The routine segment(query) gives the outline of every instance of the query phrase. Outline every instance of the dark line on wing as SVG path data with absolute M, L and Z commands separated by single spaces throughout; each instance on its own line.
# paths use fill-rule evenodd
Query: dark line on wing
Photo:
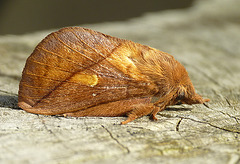
M 56 53 L 49 51 L 41 47 L 41 49 L 49 53 L 57 56 L 65 60 L 69 61 L 78 65 L 83 68 L 82 72 L 83 71 L 87 69 L 90 70 L 96 74 L 99 75 L 98 71 L 92 69 L 92 67 L 96 64 L 112 73 L 108 68 L 103 66 L 104 65 L 98 64 L 102 61 L 106 59 L 106 57 L 103 57 L 103 59 L 96 62 L 91 58 L 83 54 L 76 49 L 75 49 L 71 47 L 60 39 L 56 34 L 53 34 L 56 40 L 57 40 L 63 44 L 64 46 L 73 51 L 74 51 L 80 55 L 81 55 L 87 59 L 93 62 L 94 63 L 90 65 L 86 67 L 85 67 L 81 65 L 80 64 L 73 61 L 65 58 Z M 60 81 L 61 80 L 57 80 L 34 74 L 30 74 L 33 76 L 43 77 L 47 79 L 49 79 L 55 81 L 59 81 L 60 83 L 56 86 L 47 94 L 43 96 L 40 100 L 35 103 L 35 106 L 39 103 L 45 98 L 47 97 L 54 91 L 59 87 L 65 82 L 68 82 L 69 84 L 69 81 L 66 81 L 69 79 L 77 73 L 78 72 L 76 72 L 72 74 L 72 75 L 65 79 Z M 115 76 L 113 77 L 119 80 L 125 79 L 124 80 L 132 81 L 133 79 L 130 78 L 126 76 L 123 76 L 119 77 L 118 74 L 114 74 Z M 113 65 L 113 64 L 108 61 L 107 61 L 111 66 L 117 70 L 119 70 L 118 68 Z M 102 76 L 108 77 L 107 74 L 102 74 Z M 88 46 L 90 46 L 84 42 L 81 42 Z M 113 48 L 113 50 L 117 47 L 118 47 L 119 43 L 117 46 Z M 97 53 L 99 55 L 102 57 L 102 54 Z M 122 72 L 121 70 L 118 72 Z M 111 54 L 111 53 L 112 52 L 108 53 Z M 96 50 L 94 51 L 96 52 Z M 77 82 L 76 84 L 78 84 Z
M 82 39 L 75 33 L 73 29 L 71 31 L 82 43 L 86 45 L 91 49 L 97 53 L 97 54 L 101 56 L 105 59 L 109 57 L 111 55 L 114 50 L 115 49 L 120 45 L 119 43 L 110 51 L 107 49 L 105 49 L 110 55 L 106 55 L 106 57 L 101 54 L 103 53 L 96 51 L 98 50 L 92 47 Z M 102 65 L 99 63 L 98 63 L 101 67 L 111 72 L 111 70 L 110 70 L 106 67 Z M 120 70 L 107 60 L 108 63 L 117 70 L 119 71 Z M 131 81 L 132 79 L 126 76 L 124 78 L 127 80 Z M 119 76 L 116 76 L 116 78 L 119 78 Z M 103 35 L 102 33 L 99 34 Z M 87 33 L 89 33 L 88 30 Z M 120 72 L 122 72 L 121 69 Z M 83 30 L 85 30 L 84 28 Z
M 84 44 L 88 46 L 88 47 L 94 51 L 99 55 L 105 59 L 107 58 L 101 53 L 102 52 L 96 51 L 98 50 L 92 47 L 80 38 L 74 31 L 75 30 L 71 30 L 71 31 L 76 37 L 77 38 Z M 110 54 L 110 53 L 108 50 L 109 54 Z M 107 57 L 109 56 L 107 55 L 106 55 Z
M 103 68 L 107 70 L 112 73 L 111 70 L 110 70 L 106 67 L 104 67 L 104 66 L 100 64 L 100 62 L 106 59 L 106 57 L 104 57 L 98 52 L 94 51 L 99 55 L 103 57 L 104 58 L 102 60 L 97 61 L 97 62 L 85 55 L 86 54 L 81 53 L 76 49 L 74 49 L 64 42 L 55 34 L 54 33 L 55 38 L 65 46 L 71 50 L 75 51 L 76 52 L 84 57 L 85 57 L 94 63 L 95 64 L 93 64 L 89 66 L 88 65 L 88 69 L 96 73 L 99 73 L 97 72 L 90 67 L 92 67 L 97 64 Z M 119 70 L 118 68 L 113 65 L 109 61 L 106 61 L 110 64 L 111 64 L 111 66 L 118 70 Z M 131 81 L 132 79 L 126 76 L 124 77 L 126 80 L 130 80 Z M 87 45 L 89 47 L 94 50 L 93 48 L 86 43 L 85 42 L 81 42 Z M 118 76 L 113 76 L 116 78 L 120 79 L 120 77 Z M 108 51 L 109 54 L 112 54 L 110 53 L 112 52 Z M 122 72 L 121 70 L 118 72 Z M 81 38 L 80 41 L 82 41 Z M 108 57 L 110 55 L 106 56 Z M 77 35 L 76 37 L 78 38 Z M 115 49 L 117 46 L 114 48 Z M 83 68 L 85 68 L 84 66 Z
M 96 64 L 99 63 L 95 61 L 91 58 L 84 54 L 79 52 L 78 50 L 71 47 L 63 41 L 54 33 L 55 38 L 65 46 L 71 50 L 79 54 L 79 55 L 83 55 L 82 56 Z
M 82 65 L 72 60 L 66 58 L 60 55 L 58 55 L 58 54 L 48 50 L 42 47 L 40 47 L 41 49 L 39 50 L 42 50 L 51 54 L 59 57 L 63 59 L 64 60 L 71 62 L 79 66 L 83 69 L 85 69 L 87 68 Z M 96 64 L 92 64 L 94 65 L 90 65 L 88 69 L 92 71 L 96 74 L 98 74 L 104 76 L 106 75 L 101 73 L 100 73 L 96 71 L 93 69 L 90 68 Z M 65 72 L 69 72 L 75 74 L 76 72 L 65 71 Z M 61 70 L 61 67 L 54 67 L 56 68 L 60 68 Z M 112 77 L 114 76 L 110 76 L 108 77 Z M 101 66 L 103 65 L 98 64 Z M 107 69 L 104 67 L 103 67 L 103 68 Z M 114 78 L 116 78 L 115 76 Z
M 42 50 L 56 56 L 61 58 L 65 60 L 75 64 L 83 68 L 86 68 L 84 66 L 78 63 L 73 60 L 68 59 L 63 56 L 59 55 L 56 53 L 48 50 L 42 47 L 40 47 L 41 49 L 39 50 Z
M 78 63 L 73 60 L 68 59 L 63 56 L 59 55 L 58 54 L 43 48 L 42 46 L 40 50 L 42 50 L 51 54 L 59 57 L 63 59 L 64 60 L 68 61 L 77 65 L 81 67 L 83 70 L 87 68 L 88 67 L 85 67 L 82 65 Z M 92 71 L 97 74 L 97 73 L 99 73 L 94 70 L 90 68 L 91 67 L 96 64 L 93 64 L 92 66 L 91 64 L 88 69 Z M 74 74 L 77 72 L 70 72 Z M 55 68 L 59 68 L 61 67 L 57 67 Z

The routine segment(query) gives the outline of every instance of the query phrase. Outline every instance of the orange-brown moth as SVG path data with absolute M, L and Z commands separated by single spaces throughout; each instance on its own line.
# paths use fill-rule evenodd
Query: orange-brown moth
M 77 27 L 68 27 L 52 33 L 40 42 L 27 60 L 25 67 L 23 71 L 19 89 L 18 105 L 27 112 L 46 115 L 61 115 L 78 117 L 85 116 L 128 116 L 127 120 L 121 123 L 125 124 L 144 115 L 150 115 L 153 120 L 157 120 L 156 115 L 158 112 L 164 110 L 167 106 L 179 103 L 190 104 L 201 104 L 210 100 L 204 99 L 196 93 L 187 72 L 183 66 L 170 55 L 162 51 L 127 40 L 121 39 L 88 29 Z M 152 101 L 152 97 L 158 97 L 157 101 Z

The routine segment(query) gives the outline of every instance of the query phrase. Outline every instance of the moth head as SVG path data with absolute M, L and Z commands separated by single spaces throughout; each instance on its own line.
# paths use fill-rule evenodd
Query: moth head
M 179 86 L 175 95 L 173 99 L 174 99 L 174 103 L 172 104 L 190 104 L 188 105 L 197 104 L 202 104 L 206 102 L 210 101 L 210 99 L 205 99 L 201 97 L 203 96 L 201 96 L 195 92 L 195 90 L 192 84 L 188 84 L 190 85 L 180 86 Z
M 195 104 L 202 104 L 211 100 L 207 99 L 205 99 L 201 96 L 195 92 L 195 89 L 192 83 L 186 70 L 183 65 L 176 61 L 175 70 L 178 70 L 176 71 L 175 71 L 172 77 L 172 83 L 175 89 L 174 90 L 173 94 L 172 103 L 170 104 L 190 104 L 188 105 Z

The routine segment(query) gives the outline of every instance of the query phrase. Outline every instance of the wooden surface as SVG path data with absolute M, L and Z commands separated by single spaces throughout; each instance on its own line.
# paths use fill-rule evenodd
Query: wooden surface
M 140 118 L 126 125 L 118 125 L 122 120 L 127 119 L 122 117 L 110 118 L 68 118 L 38 115 L 27 113 L 17 107 L 17 99 L 18 85 L 26 59 L 40 40 L 51 31 L 47 31 L 19 36 L 0 36 L 0 43 L 0 163 L 118 163 L 167 163 L 174 164 L 178 163 L 233 164 L 240 163 L 240 43 L 240 1 L 236 0 L 221 1 L 215 0 L 199 0 L 193 7 L 189 9 L 147 14 L 142 17 L 123 22 L 97 24 L 84 26 L 111 35 L 132 40 L 170 53 L 185 66 L 198 93 L 212 100 L 206 105 L 195 105 L 191 106 L 185 105 L 170 107 L 157 115 L 159 121 L 153 122 L 147 117 Z

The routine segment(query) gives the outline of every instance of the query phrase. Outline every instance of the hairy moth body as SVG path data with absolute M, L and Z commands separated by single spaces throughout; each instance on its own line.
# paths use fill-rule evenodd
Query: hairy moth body
M 48 115 L 57 115 L 62 114 L 66 116 L 73 116 L 77 117 L 86 116 L 122 116 L 127 115 L 128 119 L 121 124 L 125 124 L 139 117 L 150 114 L 152 119 L 156 120 L 155 115 L 170 105 L 174 105 L 180 102 L 188 104 L 200 104 L 209 101 L 209 99 L 204 99 L 196 93 L 185 68 L 169 54 L 131 41 L 117 38 L 97 32 L 92 30 L 79 27 L 68 27 L 52 33 L 40 42 L 32 53 L 28 58 L 22 74 L 22 78 L 19 87 L 19 92 L 18 105 L 27 112 Z M 160 98 L 155 102 L 150 101 L 153 96 Z

